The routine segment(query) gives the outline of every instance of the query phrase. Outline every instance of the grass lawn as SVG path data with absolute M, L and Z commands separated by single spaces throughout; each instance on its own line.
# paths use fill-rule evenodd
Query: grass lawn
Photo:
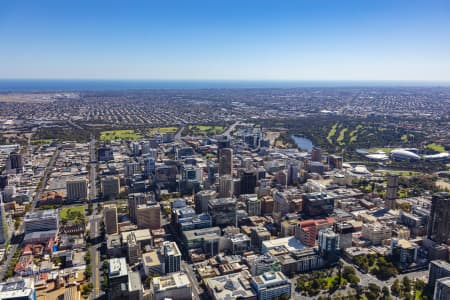
M 340 144 L 342 144 L 344 140 L 346 131 L 349 129 L 347 128 L 343 128 L 340 132 L 338 138 L 337 137 L 337 142 Z
M 206 135 L 207 133 L 218 134 L 222 133 L 224 130 L 224 126 L 216 125 L 190 125 L 188 128 L 195 134 L 197 134 Z
M 34 144 L 49 144 L 55 140 L 51 139 L 38 139 L 36 140 L 32 140 L 31 143 Z
M 109 131 L 102 131 L 100 136 L 100 140 L 103 141 L 109 141 L 118 139 L 129 140 L 134 140 L 139 138 L 139 135 L 133 130 L 113 130 Z
M 435 151 L 440 153 L 445 152 L 445 148 L 441 145 L 433 143 L 426 145 L 427 148 Z
M 60 216 L 61 220 L 72 220 L 76 219 L 76 216 L 80 214 L 85 217 L 85 206 L 83 205 L 79 205 L 81 206 L 75 206 L 63 208 L 60 211 Z
M 382 151 L 386 153 L 387 154 L 388 154 L 395 148 L 370 148 L 368 149 L 363 149 L 366 151 L 370 153 L 374 153 L 380 151 Z
M 415 171 L 401 170 L 376 170 L 376 172 L 381 173 L 391 173 L 396 174 L 400 176 L 414 176 L 420 174 L 420 173 Z
M 150 128 L 148 131 L 150 135 L 158 134 L 173 133 L 177 132 L 178 128 L 173 126 L 171 127 L 164 127 Z
M 336 133 L 336 128 L 337 130 L 338 123 L 335 123 L 332 127 L 329 133 L 328 134 L 327 139 L 330 144 L 332 143 L 332 139 Z

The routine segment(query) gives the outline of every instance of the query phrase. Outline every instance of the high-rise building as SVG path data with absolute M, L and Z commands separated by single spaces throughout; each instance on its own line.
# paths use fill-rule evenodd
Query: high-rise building
M 287 165 L 287 184 L 290 185 L 295 184 L 293 183 L 297 182 L 299 173 L 299 165 L 298 161 L 294 161 L 289 161 Z
M 104 147 L 99 147 L 97 152 L 98 154 L 98 161 L 110 161 L 114 160 L 113 152 L 112 148 L 107 146 L 102 146 Z
M 249 216 L 260 216 L 261 214 L 261 202 L 258 198 L 256 194 L 247 194 L 245 195 L 241 195 L 241 197 L 246 204 L 247 208 L 247 212 Z
M 34 280 L 31 278 L 20 278 L 22 279 L 17 279 L 13 281 L 4 282 L 0 283 L 0 299 L 9 300 L 32 300 L 37 299 L 36 292 L 34 285 Z
M 194 203 L 195 201 L 195 210 L 197 214 L 203 213 L 207 213 L 208 211 L 208 204 L 209 200 L 216 198 L 217 194 L 216 191 L 210 190 L 203 190 L 199 192 L 195 195 Z
M 154 157 L 146 157 L 144 160 L 144 173 L 145 177 L 149 178 L 153 176 L 155 174 L 156 166 L 156 161 Z
M 8 158 L 6 164 L 6 169 L 9 170 L 16 170 L 17 173 L 19 173 L 23 172 L 24 163 L 22 154 L 15 152 L 11 152 L 10 154 L 9 152 Z
M 437 280 L 436 283 L 435 287 L 433 300 L 450 300 L 450 277 L 445 277 Z
M 449 243 L 450 235 L 450 194 L 442 192 L 443 193 L 437 193 L 433 195 L 429 222 L 428 227 L 428 238 L 438 243 Z
M 232 197 L 234 193 L 234 183 L 233 179 L 231 175 L 224 175 L 219 177 L 219 197 Z
M 257 175 L 256 170 L 246 170 L 241 173 L 240 187 L 240 194 L 254 194 L 255 192 L 256 185 L 257 181 Z
M 319 231 L 318 240 L 319 249 L 326 259 L 330 259 L 332 260 L 338 258 L 339 246 L 339 235 L 329 228 L 328 229 L 324 229 Z
M 387 188 L 386 192 L 385 203 L 386 207 L 391 208 L 389 209 L 394 209 L 396 205 L 397 194 L 398 190 L 398 175 L 396 174 L 388 174 L 387 179 Z
M 141 193 L 132 193 L 128 195 L 128 206 L 130 219 L 135 225 L 137 222 L 136 213 L 137 207 L 138 205 L 145 204 L 149 201 L 151 200 L 151 198 L 149 194 Z
M 334 155 L 330 155 L 328 156 L 328 160 L 329 168 L 332 169 L 342 169 L 343 165 L 343 158 L 342 156 Z
M 108 199 L 113 199 L 117 197 L 120 193 L 120 185 L 119 178 L 115 176 L 108 176 L 101 179 L 101 188 L 103 196 L 103 198 Z
M 232 175 L 233 161 L 233 150 L 230 148 L 224 148 L 219 150 L 219 174 L 220 176 L 225 175 Z
M 137 240 L 134 232 L 131 232 L 127 237 L 127 256 L 129 264 L 132 265 L 138 263 L 141 255 L 140 250 L 140 246 Z
M 105 230 L 107 234 L 113 234 L 118 233 L 118 222 L 117 209 L 116 205 L 112 204 L 108 204 L 103 207 L 103 214 L 104 218 Z
M 6 217 L 4 207 L 3 198 L 2 200 L 2 196 L 0 193 L 0 245 L 4 244 L 7 242 L 8 238 L 8 232 L 6 222 Z
M 322 152 L 320 148 L 318 147 L 314 147 L 311 152 L 311 159 L 312 161 L 321 162 L 322 160 Z
M 257 295 L 257 300 L 271 300 L 277 298 L 281 298 L 286 297 L 286 299 L 289 299 L 291 295 L 291 282 L 287 278 L 282 272 L 267 272 L 261 275 L 252 277 L 251 281 L 251 285 L 255 291 Z
M 151 300 L 161 300 L 170 299 L 185 300 L 189 300 L 193 298 L 192 291 L 192 287 L 190 281 L 188 277 L 185 273 L 173 273 L 166 276 L 158 277 L 153 277 L 150 286 L 150 290 L 152 291 Z
M 208 211 L 212 218 L 214 226 L 218 226 L 235 225 L 236 223 L 237 212 L 236 205 L 236 198 L 218 198 L 209 200 L 208 207 Z
M 429 269 L 429 276 L 428 285 L 431 287 L 435 287 L 436 281 L 441 278 L 448 277 L 450 277 L 450 263 L 447 262 L 442 260 L 433 260 L 430 262 Z
M 333 225 L 333 229 L 335 233 L 339 234 L 339 248 L 342 250 L 352 247 L 352 235 L 354 231 L 353 225 L 349 223 L 336 223 Z
M 136 209 L 136 223 L 139 228 L 144 229 L 148 229 L 152 230 L 161 228 L 161 209 L 159 204 L 139 204 Z
M 83 200 L 87 199 L 87 183 L 86 179 L 72 179 L 74 180 L 70 180 L 66 181 L 67 199 L 70 201 L 74 201 Z
M 8 175 L 4 174 L 6 175 L 1 175 L 0 173 L 0 190 L 4 189 L 8 184 Z
M 136 174 L 138 174 L 141 172 L 139 163 L 135 162 L 129 162 L 125 163 L 125 176 L 127 177 L 131 177 Z
M 181 267 L 181 253 L 176 243 L 174 242 L 164 241 L 163 245 L 161 250 L 163 259 L 163 269 L 165 274 L 176 272 L 179 272 Z

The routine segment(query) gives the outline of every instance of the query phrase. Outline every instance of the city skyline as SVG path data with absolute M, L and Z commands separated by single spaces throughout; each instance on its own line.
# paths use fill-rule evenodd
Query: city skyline
M 216 80 L 347 81 L 450 81 L 450 4 L 445 1 L 379 1 L 371 3 L 356 1 L 332 2 L 324 1 L 287 1 L 280 4 L 274 1 L 220 2 L 210 3 L 205 1 L 160 3 L 135 2 L 127 5 L 116 2 L 91 2 L 62 3 L 55 1 L 43 1 L 31 3 L 9 1 L 2 4 L 0 15 L 0 32 L 5 42 L 0 51 L 0 79 L 111 79 L 142 80 Z

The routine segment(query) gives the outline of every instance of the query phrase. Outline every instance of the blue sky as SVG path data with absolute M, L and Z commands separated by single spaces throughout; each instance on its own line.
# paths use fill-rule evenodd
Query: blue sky
M 223 80 L 428 80 L 450 81 L 450 1 L 359 0 L 351 1 L 340 0 L 252 1 L 217 0 L 197 1 L 193 0 L 135 1 L 40 1 L 2 0 L 0 4 L 0 78 L 154 79 Z

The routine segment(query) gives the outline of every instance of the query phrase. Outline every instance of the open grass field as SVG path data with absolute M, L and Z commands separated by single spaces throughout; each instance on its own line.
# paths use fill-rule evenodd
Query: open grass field
M 151 135 L 158 134 L 172 133 L 176 133 L 178 131 L 178 127 L 177 127 L 171 126 L 173 127 L 162 127 L 152 128 L 148 129 L 148 133 Z
M 85 207 L 82 205 L 78 206 L 77 206 L 62 208 L 60 211 L 60 216 L 61 220 L 65 220 L 67 221 L 72 220 L 76 220 L 79 216 L 83 216 L 81 217 L 85 218 Z
M 53 142 L 55 140 L 51 139 L 38 139 L 36 140 L 32 140 L 31 143 L 34 144 L 41 144 L 39 145 L 45 144 L 49 144 Z
M 216 125 L 190 125 L 188 128 L 189 130 L 193 132 L 194 135 L 200 135 L 217 134 L 221 134 L 224 130 L 225 129 L 224 126 Z
M 103 141 L 109 141 L 118 139 L 127 140 L 135 140 L 139 138 L 140 136 L 133 130 L 113 130 L 109 131 L 102 131 L 100 135 L 100 140 Z
M 433 143 L 426 145 L 427 148 L 435 151 L 440 153 L 445 152 L 445 148 L 441 145 Z
M 376 170 L 377 173 L 382 173 L 384 174 L 389 173 L 396 174 L 400 176 L 412 176 L 419 175 L 420 173 L 415 171 L 403 170 Z
M 370 153 L 375 153 L 379 151 L 382 151 L 386 153 L 387 154 L 388 154 L 395 148 L 387 148 L 379 147 L 381 148 L 376 147 L 375 148 L 363 149 L 366 151 Z

